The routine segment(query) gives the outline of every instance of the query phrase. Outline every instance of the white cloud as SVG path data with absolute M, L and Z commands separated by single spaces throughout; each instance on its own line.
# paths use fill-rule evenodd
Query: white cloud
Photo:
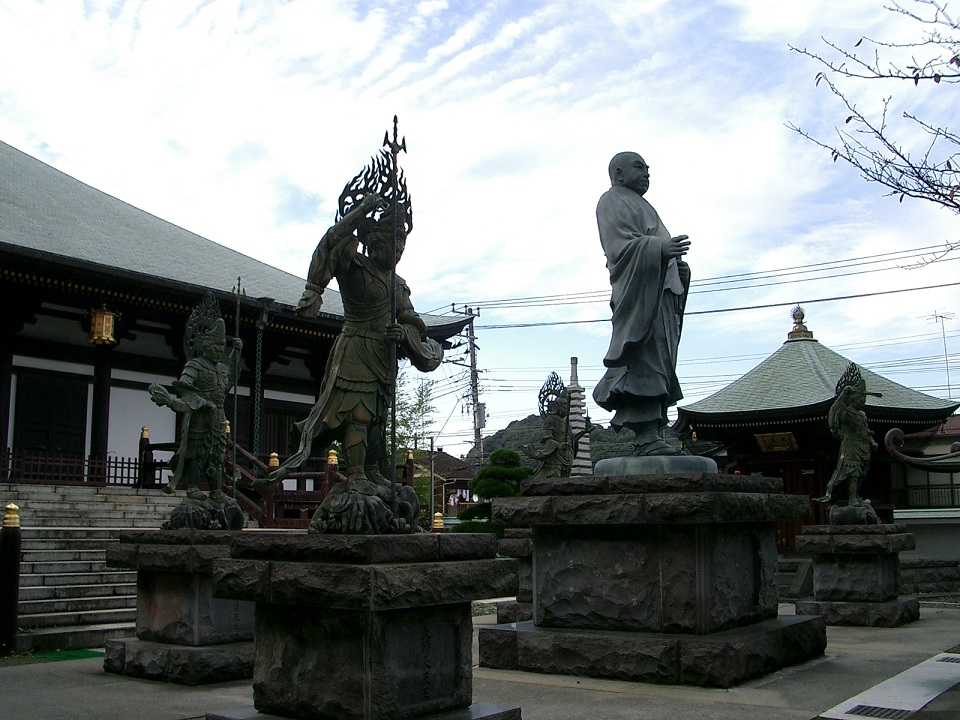
M 212 2 L 13 3 L 0 1 L 0 65 L 19 69 L 0 77 L 0 138 L 133 205 L 292 272 L 303 273 L 316 242 L 333 218 L 340 190 L 376 150 L 395 113 L 410 150 L 403 158 L 414 200 L 415 230 L 400 268 L 422 309 L 493 299 L 608 289 L 593 210 L 607 184 L 606 162 L 618 150 L 638 149 L 653 166 L 652 200 L 671 231 L 691 235 L 694 279 L 787 267 L 955 239 L 956 217 L 916 201 L 900 205 L 785 127 L 789 120 L 828 139 L 844 113 L 827 91 L 814 85 L 815 64 L 786 46 L 821 47 L 820 34 L 844 43 L 860 33 L 903 29 L 875 0 L 773 4 L 756 0 L 716 0 L 678 9 L 676 2 L 442 2 L 355 4 L 298 0 L 284 4 Z M 492 392 L 486 398 L 491 418 L 502 423 L 535 410 L 536 391 L 548 369 L 568 373 L 570 355 L 579 356 L 583 384 L 597 381 L 609 327 L 602 322 L 532 330 L 481 331 L 480 362 L 502 381 L 531 385 L 532 392 Z M 789 309 L 691 316 L 685 328 L 680 358 L 722 358 L 690 365 L 690 375 L 726 377 L 748 369 L 753 361 L 727 358 L 770 354 L 781 344 L 790 325 Z M 925 331 L 927 308 L 956 306 L 954 289 L 808 307 L 811 326 L 820 341 L 842 343 Z M 946 263 L 917 271 L 891 271 L 823 282 L 691 296 L 691 309 L 752 305 L 949 281 L 956 271 Z M 537 320 L 604 319 L 608 309 L 602 303 L 484 311 L 480 325 Z M 913 107 L 951 118 L 948 93 L 896 88 L 897 112 Z M 875 107 L 885 91 L 866 83 L 845 85 L 863 107 Z M 453 412 L 449 429 L 463 429 L 470 421 Z M 708 381 L 695 377 L 688 398 Z

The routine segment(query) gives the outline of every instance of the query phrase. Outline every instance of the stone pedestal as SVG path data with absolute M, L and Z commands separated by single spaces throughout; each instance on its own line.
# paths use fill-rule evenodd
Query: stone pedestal
M 215 591 L 218 596 L 256 603 L 256 644 L 253 685 L 254 708 L 208 714 L 208 718 L 267 718 L 273 715 L 324 720 L 404 720 L 442 713 L 459 713 L 455 717 L 520 718 L 519 708 L 478 708 L 472 705 L 472 600 L 516 593 L 516 560 L 496 560 L 496 538 L 491 535 L 423 534 L 401 536 L 243 535 L 234 540 L 230 559 L 215 563 Z
M 213 560 L 228 557 L 234 532 L 186 530 L 122 531 L 119 544 L 107 548 L 107 564 L 137 569 L 137 605 L 136 638 L 106 641 L 105 671 L 136 677 L 193 685 L 248 678 L 253 674 L 254 605 L 250 602 L 220 599 L 213 596 Z
M 518 589 L 516 599 L 497 602 L 497 623 L 510 623 L 531 620 L 533 615 L 532 556 L 533 558 L 532 543 L 533 530 L 529 528 L 507 528 L 498 545 L 498 554 L 503 557 L 511 557 L 516 559 L 518 564 Z
M 775 525 L 778 520 L 804 519 L 809 514 L 809 498 L 784 495 L 780 479 L 700 473 L 635 476 L 600 476 L 524 481 L 523 497 L 494 499 L 493 518 L 498 524 L 533 526 L 533 622 L 488 627 L 480 630 L 480 664 L 487 667 L 677 684 L 728 687 L 822 653 L 826 645 L 825 624 L 819 617 L 777 618 Z
M 881 627 L 895 627 L 919 619 L 919 601 L 913 597 L 899 597 L 899 551 L 915 549 L 914 537 L 901 525 L 846 525 L 806 526 L 796 542 L 796 550 L 813 556 L 814 599 L 796 602 L 796 612 L 822 614 L 827 624 Z

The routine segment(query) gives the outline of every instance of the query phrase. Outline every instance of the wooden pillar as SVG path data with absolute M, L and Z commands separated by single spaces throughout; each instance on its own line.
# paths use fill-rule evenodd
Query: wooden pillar
M 108 451 L 112 356 L 110 346 L 99 345 L 94 348 L 94 374 L 90 456 L 94 460 L 106 460 Z
M 11 405 L 11 398 L 13 355 L 12 347 L 10 341 L 0 344 L 0 453 L 4 453 L 8 449 L 9 425 L 9 420 Z

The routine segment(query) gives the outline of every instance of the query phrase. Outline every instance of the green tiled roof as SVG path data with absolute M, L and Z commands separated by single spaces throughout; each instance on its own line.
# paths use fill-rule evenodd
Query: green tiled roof
M 695 413 L 700 416 L 750 412 L 766 412 L 815 406 L 834 399 L 836 384 L 850 361 L 812 338 L 789 339 L 774 353 L 739 379 L 709 397 L 682 407 L 681 412 Z M 868 391 L 882 393 L 882 397 L 867 397 L 867 410 L 940 411 L 946 416 L 957 408 L 958 403 L 928 395 L 896 383 L 865 368 L 860 368 Z

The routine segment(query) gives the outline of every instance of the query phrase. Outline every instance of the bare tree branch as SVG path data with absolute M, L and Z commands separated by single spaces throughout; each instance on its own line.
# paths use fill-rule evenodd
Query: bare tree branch
M 825 68 L 815 75 L 815 84 L 825 86 L 841 101 L 848 111 L 844 124 L 837 129 L 837 140 L 832 143 L 817 138 L 790 122 L 788 127 L 822 148 L 830 151 L 834 161 L 843 160 L 856 168 L 865 180 L 877 183 L 889 189 L 888 195 L 924 199 L 960 214 L 960 137 L 946 127 L 905 112 L 902 117 L 922 130 L 929 140 L 913 153 L 891 135 L 888 119 L 891 97 L 885 98 L 879 117 L 869 118 L 841 91 L 833 77 L 876 80 L 932 81 L 936 84 L 960 83 L 960 26 L 946 11 L 946 5 L 938 0 L 911 0 L 920 10 L 911 10 L 896 2 L 884 9 L 905 16 L 933 29 L 926 29 L 918 41 L 898 43 L 862 38 L 854 47 L 858 47 L 865 42 L 874 49 L 870 60 L 824 39 L 826 46 L 841 56 L 839 60 L 832 60 L 805 49 L 790 48 L 820 63 Z M 915 51 L 924 50 L 925 58 L 918 60 L 913 53 L 907 61 L 883 60 L 884 55 L 906 50 Z

